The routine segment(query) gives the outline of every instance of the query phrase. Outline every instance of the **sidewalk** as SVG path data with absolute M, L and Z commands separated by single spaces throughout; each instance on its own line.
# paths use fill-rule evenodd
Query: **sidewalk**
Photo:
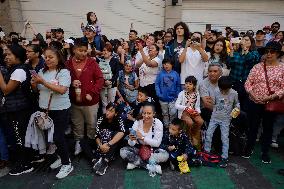
M 110 166 L 104 176 L 98 176 L 92 173 L 90 164 L 82 157 L 77 157 L 73 159 L 74 170 L 67 178 L 58 181 L 55 176 L 59 170 L 51 170 L 45 165 L 41 165 L 32 173 L 19 176 L 5 176 L 0 179 L 0 189 L 7 189 L 88 189 L 161 189 L 159 188 L 168 189 L 240 189 L 279 189 L 284 188 L 284 177 L 277 174 L 277 170 L 284 167 L 284 148 L 271 151 L 272 164 L 267 165 L 261 164 L 259 147 L 257 147 L 254 154 L 249 160 L 234 156 L 230 157 L 229 165 L 226 169 L 206 167 L 196 168 L 191 168 L 191 174 L 180 175 L 178 171 L 174 172 L 167 167 L 163 167 L 163 174 L 160 176 L 150 177 L 147 171 L 137 169 L 129 171 L 125 170 L 126 164 L 118 157 Z M 282 140 L 279 147 L 284 147 L 284 140 Z

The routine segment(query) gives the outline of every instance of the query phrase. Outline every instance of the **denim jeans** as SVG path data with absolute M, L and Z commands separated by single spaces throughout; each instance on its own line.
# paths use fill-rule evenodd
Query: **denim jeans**
M 9 158 L 9 156 L 7 146 L 5 137 L 3 131 L 1 127 L 1 124 L 0 126 L 0 160 L 8 160 Z
M 226 159 L 228 158 L 229 142 L 229 131 L 230 121 L 219 121 L 213 120 L 211 119 L 207 130 L 206 132 L 206 136 L 204 150 L 208 152 L 212 151 L 211 150 L 211 146 L 213 134 L 218 125 L 219 126 L 220 126 L 221 133 L 222 147 L 222 158 Z
M 274 123 L 273 130 L 272 141 L 278 142 L 277 141 L 278 136 L 280 133 L 284 128 L 284 114 L 281 114 L 277 115 L 277 116 Z

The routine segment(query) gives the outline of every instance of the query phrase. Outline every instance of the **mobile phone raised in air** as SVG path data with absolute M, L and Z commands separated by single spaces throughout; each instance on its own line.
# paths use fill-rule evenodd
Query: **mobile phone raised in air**
M 211 24 L 206 24 L 206 31 L 210 31 L 211 29 Z
M 231 43 L 239 44 L 241 42 L 242 38 L 241 37 L 237 37 L 235 38 L 231 38 Z
M 29 70 L 31 75 L 34 76 L 32 75 L 37 75 L 37 72 L 34 70 Z

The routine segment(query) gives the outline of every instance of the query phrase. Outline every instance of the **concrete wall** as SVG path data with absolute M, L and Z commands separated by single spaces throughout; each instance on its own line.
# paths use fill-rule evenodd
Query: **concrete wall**
M 134 27 L 139 33 L 139 35 L 143 34 L 147 32 L 152 32 L 156 30 L 160 30 L 164 28 L 165 1 L 161 0 L 82 0 L 78 1 L 76 0 L 20 0 L 21 3 L 24 20 L 29 19 L 32 24 L 36 27 L 39 32 L 44 32 L 49 28 L 62 27 L 65 31 L 65 37 L 73 36 L 78 37 L 82 36 L 80 29 L 80 25 L 82 22 L 86 24 L 86 13 L 90 11 L 94 11 L 102 25 L 102 33 L 112 38 L 116 38 L 120 37 L 127 38 L 131 22 L 134 22 Z
M 165 15 L 165 29 L 169 28 L 173 28 L 176 23 L 181 21 L 182 13 L 182 4 L 183 0 L 178 0 L 178 2 L 174 7 L 172 4 L 172 0 L 166 0 Z

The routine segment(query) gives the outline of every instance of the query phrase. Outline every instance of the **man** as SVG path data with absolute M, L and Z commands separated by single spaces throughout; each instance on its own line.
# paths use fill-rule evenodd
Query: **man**
M 222 68 L 219 64 L 211 63 L 213 64 L 209 64 L 208 71 L 208 77 L 201 82 L 200 85 L 199 91 L 201 99 L 201 113 L 202 117 L 205 121 L 209 123 L 212 111 L 213 111 L 213 102 L 214 92 L 217 88 L 218 90 L 218 79 L 221 77 L 222 73 Z
M 100 38 L 97 42 L 95 39 L 96 35 L 96 29 L 95 27 L 91 25 L 87 25 L 84 30 L 85 35 L 82 39 L 83 41 L 88 43 L 88 55 L 92 57 L 95 57 L 97 55 L 101 55 L 102 53 L 103 47 L 104 45 L 101 39 Z
M 205 51 L 207 52 L 211 52 L 212 49 L 215 42 L 216 42 L 217 38 L 217 32 L 214 30 L 210 30 L 212 31 L 206 31 L 205 34 L 206 34 L 204 40 L 205 38 L 206 44 Z
M 131 29 L 129 33 L 129 38 L 130 44 L 129 42 L 129 47 L 131 54 L 135 52 L 133 51 L 136 51 L 135 47 L 135 43 L 137 39 L 137 36 L 138 34 L 136 30 Z
M 95 138 L 95 128 L 97 121 L 97 115 L 99 104 L 99 100 L 100 92 L 103 86 L 104 82 L 103 76 L 101 70 L 98 65 L 94 59 L 87 56 L 88 50 L 88 43 L 80 39 L 75 40 L 73 52 L 74 52 L 74 57 L 66 62 L 66 65 L 70 72 L 72 84 L 72 87 L 70 87 L 70 99 L 72 104 L 71 109 L 71 119 L 73 126 L 74 136 L 76 141 L 75 150 L 75 155 L 78 155 L 81 151 L 80 143 L 79 142 L 84 136 L 84 128 L 86 124 L 88 138 L 93 139 Z
M 174 63 L 174 65 L 173 70 L 174 70 L 180 74 L 181 72 L 181 66 L 178 58 L 181 53 L 182 53 L 190 34 L 189 31 L 188 26 L 183 22 L 178 22 L 174 27 L 174 39 L 169 42 L 168 43 L 165 47 L 165 53 L 164 58 L 166 58 L 171 59 Z
M 62 28 L 58 28 L 57 30 L 56 28 L 55 36 L 57 41 L 58 41 L 63 44 L 64 44 L 64 30 Z
M 266 35 L 266 40 L 268 41 L 274 38 L 276 34 L 279 30 L 280 29 L 280 25 L 279 22 L 274 22 L 271 26 L 271 33 L 267 34 Z
M 265 32 L 262 30 L 258 30 L 256 33 L 255 41 L 256 49 L 260 48 L 265 46 L 267 42 L 265 38 Z

